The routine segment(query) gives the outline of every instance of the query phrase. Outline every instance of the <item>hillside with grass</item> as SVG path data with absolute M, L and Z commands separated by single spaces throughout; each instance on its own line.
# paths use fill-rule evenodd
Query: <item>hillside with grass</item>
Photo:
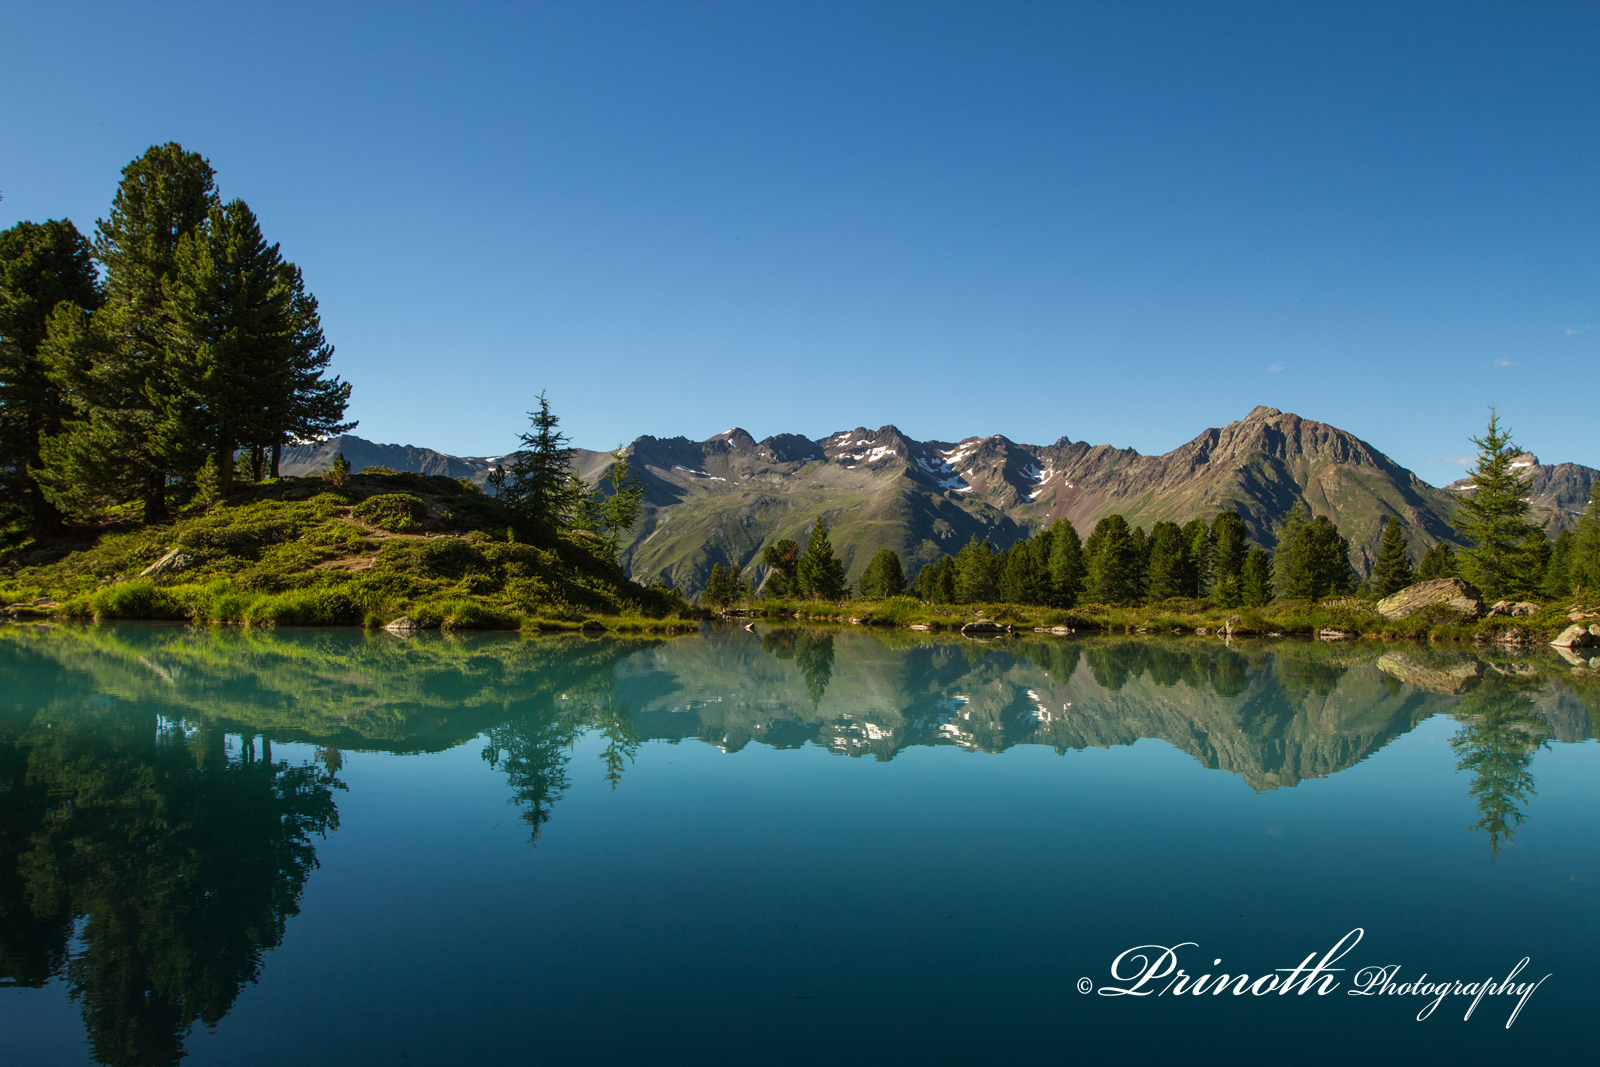
M 61 537 L 37 539 L 0 557 L 0 602 L 19 613 L 98 619 L 155 619 L 275 625 L 386 625 L 404 616 L 421 628 L 662 630 L 693 625 L 681 615 L 689 606 L 674 592 L 635 585 L 612 560 L 602 539 L 585 531 L 528 529 L 507 506 L 472 484 L 450 478 L 368 468 L 337 487 L 322 478 L 282 478 L 239 489 L 227 502 L 190 504 L 168 522 L 142 525 L 128 509 L 111 509 L 99 523 L 71 527 Z

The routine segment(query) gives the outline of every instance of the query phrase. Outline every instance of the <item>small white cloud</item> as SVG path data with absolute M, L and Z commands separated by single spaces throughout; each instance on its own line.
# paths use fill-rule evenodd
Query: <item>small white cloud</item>
M 1271 365 L 1267 368 L 1269 372 L 1275 373 L 1280 372 L 1284 369 L 1284 364 L 1280 362 Z
M 1508 367 L 1521 365 L 1519 362 L 1504 358 L 1494 360 L 1494 365 L 1500 367 Z
M 1469 467 L 1475 462 L 1473 458 L 1469 457 L 1460 457 L 1456 458 L 1445 458 L 1442 462 L 1448 465 L 1452 465 L 1464 467 Z
M 1567 336 L 1572 336 L 1584 333 L 1590 330 L 1594 329 L 1593 325 L 1580 328 L 1567 328 L 1565 332 Z

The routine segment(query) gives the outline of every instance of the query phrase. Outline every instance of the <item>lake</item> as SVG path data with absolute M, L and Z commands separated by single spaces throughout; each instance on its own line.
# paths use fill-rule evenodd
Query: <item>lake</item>
M 856 628 L 729 626 L 671 640 L 109 626 L 0 626 L 0 1064 L 913 1063 L 1402 1062 L 1509 1063 L 1593 1057 L 1587 1013 L 1600 997 L 1600 671 L 1547 654 L 1401 644 L 1036 635 L 985 642 Z

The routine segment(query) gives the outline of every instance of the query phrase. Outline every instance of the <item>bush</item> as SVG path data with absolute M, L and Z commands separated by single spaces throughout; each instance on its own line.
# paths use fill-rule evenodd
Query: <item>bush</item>
M 352 516 L 384 530 L 400 533 L 416 530 L 427 513 L 426 503 L 411 494 L 400 493 L 396 494 L 378 494 L 353 507 Z
M 445 600 L 437 600 L 415 605 L 409 612 L 411 618 L 425 627 L 437 627 L 444 629 L 517 630 L 523 621 L 520 616 L 511 612 L 488 607 L 465 597 Z
M 183 606 L 170 590 L 161 588 L 149 579 L 135 579 L 107 586 L 94 592 L 88 599 L 88 612 L 96 619 L 180 619 L 186 616 Z

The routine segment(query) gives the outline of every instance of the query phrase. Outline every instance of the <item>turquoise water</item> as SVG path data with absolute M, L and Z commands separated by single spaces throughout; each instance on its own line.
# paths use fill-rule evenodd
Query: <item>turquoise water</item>
M 335 631 L 217 632 L 174 627 L 0 628 L 0 1063 L 706 1063 L 1426 1061 L 1501 1063 L 1593 1055 L 1585 1013 L 1600 992 L 1600 757 L 1597 676 L 1554 657 L 1393 646 L 1132 638 L 1025 638 L 982 643 L 893 632 L 758 627 L 666 640 L 395 637 Z M 1114 996 L 1113 959 L 1134 946 L 1174 946 L 1186 974 L 1275 975 L 1361 929 L 1328 993 L 1190 995 L 1156 979 L 1151 996 Z M 1423 1020 L 1431 994 L 1349 995 L 1366 967 L 1398 965 L 1392 983 L 1500 980 L 1527 956 L 1508 993 L 1449 995 Z

